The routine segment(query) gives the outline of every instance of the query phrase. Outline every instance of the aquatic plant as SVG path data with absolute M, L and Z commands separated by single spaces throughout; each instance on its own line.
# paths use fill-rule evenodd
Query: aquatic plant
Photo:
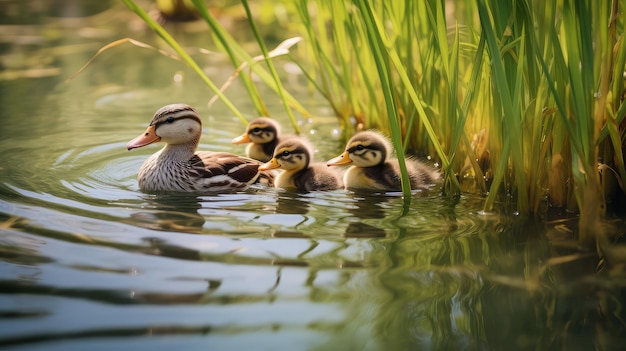
M 546 198 L 551 205 L 580 211 L 581 244 L 590 245 L 607 202 L 620 190 L 623 196 L 626 176 L 622 151 L 625 139 L 623 122 L 626 111 L 624 104 L 624 35 L 623 4 L 606 0 L 592 6 L 583 1 L 566 2 L 521 0 L 511 3 L 483 0 L 469 2 L 436 0 L 420 2 L 396 2 L 374 1 L 333 2 L 300 0 L 294 5 L 312 62 L 300 64 L 338 115 L 348 134 L 363 128 L 390 130 L 396 147 L 421 155 L 431 155 L 441 161 L 447 178 L 444 193 L 468 191 L 487 194 L 484 209 L 490 212 L 497 200 L 514 200 L 521 214 L 537 214 Z M 381 74 L 380 61 L 386 65 Z M 372 31 L 379 37 L 372 40 Z M 449 25 L 450 18 L 457 22 Z
M 263 82 L 279 94 L 291 118 L 294 130 L 299 134 L 299 129 L 290 108 L 294 108 L 307 117 L 309 112 L 292 96 L 283 88 L 271 63 L 271 57 L 287 54 L 289 47 L 298 42 L 297 38 L 285 41 L 269 53 L 257 32 L 259 43 L 264 55 L 255 57 L 251 57 L 225 29 L 213 17 L 209 12 L 204 2 L 200 0 L 191 0 L 201 18 L 205 20 L 211 30 L 215 42 L 224 50 L 236 69 L 233 76 L 241 78 L 244 86 L 256 108 L 258 115 L 270 115 L 249 75 L 239 73 L 247 67 L 261 78 Z M 175 38 L 171 35 L 153 18 L 140 6 L 134 0 L 121 0 L 150 27 L 150 28 L 174 50 L 175 55 L 193 69 L 225 105 L 243 122 L 248 123 L 241 113 L 223 93 L 223 89 L 228 83 L 220 89 L 205 73 L 196 62 L 182 47 Z M 267 61 L 271 75 L 256 62 Z M 244 2 L 245 7 L 249 10 L 246 2 Z M 251 25 L 254 29 L 254 24 L 251 20 Z
M 443 193 L 473 192 L 485 195 L 484 211 L 492 211 L 497 200 L 514 202 L 522 215 L 537 215 L 545 203 L 580 213 L 580 242 L 586 245 L 592 244 L 607 203 L 624 196 L 626 173 L 623 157 L 625 104 L 624 76 L 625 64 L 623 4 L 616 1 L 602 0 L 593 6 L 581 0 L 571 2 L 526 0 L 504 3 L 493 0 L 459 1 L 452 0 L 406 1 L 342 1 L 298 0 L 271 3 L 291 20 L 287 25 L 288 33 L 305 38 L 296 52 L 284 51 L 301 69 L 312 89 L 325 98 L 337 116 L 346 138 L 359 129 L 376 128 L 388 132 L 401 159 L 405 152 L 431 158 L 440 163 L 445 174 Z M 256 59 L 250 56 L 212 16 L 203 1 L 193 0 L 198 12 L 208 24 L 216 42 L 228 55 L 239 73 L 244 63 L 277 92 L 295 126 L 292 108 L 307 114 L 282 85 L 247 1 L 241 3 L 261 53 Z M 143 18 L 189 65 L 193 64 L 159 25 L 145 16 L 132 0 L 123 1 Z M 263 112 L 263 104 L 249 76 L 239 75 L 257 110 Z M 410 201 L 406 172 L 403 168 L 403 195 Z M 213 84 L 203 78 L 228 106 L 228 101 Z M 267 62 L 267 70 L 258 64 L 261 60 Z

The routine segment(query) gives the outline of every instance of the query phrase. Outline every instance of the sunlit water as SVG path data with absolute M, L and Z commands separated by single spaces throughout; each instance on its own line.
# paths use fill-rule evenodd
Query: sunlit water
M 3 349 L 58 350 L 76 349 L 287 350 L 371 350 L 550 349 L 587 350 L 603 344 L 605 349 L 617 349 L 624 340 L 623 312 L 624 290 L 613 284 L 620 277 L 596 274 L 597 256 L 575 250 L 575 220 L 527 221 L 505 206 L 484 214 L 479 196 L 444 197 L 436 190 L 417 194 L 407 207 L 398 194 L 359 194 L 343 191 L 295 193 L 258 185 L 240 193 L 195 195 L 183 194 L 150 195 L 139 192 L 135 176 L 143 160 L 160 146 L 125 151 L 126 142 L 142 132 L 156 109 L 170 102 L 185 102 L 199 107 L 205 123 L 200 149 L 243 153 L 243 147 L 230 145 L 230 140 L 243 131 L 243 124 L 219 103 L 209 109 L 204 106 L 212 94 L 182 64 L 132 46 L 122 46 L 106 52 L 73 81 L 62 83 L 101 46 L 120 37 L 111 29 L 129 19 L 123 17 L 104 26 L 111 31 L 93 39 L 76 31 L 76 23 L 58 19 L 36 28 L 44 43 L 33 46 L 16 45 L 3 57 L 10 58 L 22 49 L 34 57 L 53 44 L 58 48 L 76 45 L 82 49 L 56 52 L 50 65 L 61 71 L 48 77 L 28 78 L 29 67 L 21 67 L 23 78 L 6 78 L 0 84 L 3 111 L 0 141 L 0 345 Z M 298 117 L 302 130 L 318 148 L 316 158 L 322 162 L 337 154 L 341 147 L 336 122 L 320 98 L 310 98 L 296 78 L 291 88 L 317 117 L 308 120 Z M 216 81 L 225 81 L 232 69 L 223 61 L 200 57 Z M 227 93 L 249 119 L 254 111 L 240 87 L 234 86 Z M 268 106 L 289 132 L 289 121 L 276 96 L 265 90 Z M 65 41 L 49 43 L 43 39 L 50 27 L 61 28 Z M 178 73 L 185 77 L 182 83 L 173 82 Z M 124 36 L 147 35 L 133 31 Z

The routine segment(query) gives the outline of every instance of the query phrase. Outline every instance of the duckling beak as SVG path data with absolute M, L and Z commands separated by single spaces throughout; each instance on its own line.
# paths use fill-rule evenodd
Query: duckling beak
M 258 169 L 261 171 L 273 169 L 280 168 L 280 164 L 277 162 L 276 158 L 272 158 L 271 160 L 266 163 L 262 164 Z
M 327 162 L 327 166 L 331 166 L 348 164 L 354 162 L 351 160 L 349 156 L 349 152 L 345 151 L 345 152 L 338 156 L 332 159 Z
M 155 130 L 155 125 L 151 125 L 146 129 L 145 133 L 133 139 L 127 143 L 127 149 L 130 150 L 148 145 L 152 143 L 160 141 L 162 139 L 156 135 Z
M 244 133 L 244 134 L 233 139 L 232 139 L 231 143 L 234 144 L 240 144 L 249 143 L 253 141 L 249 138 L 249 137 L 248 133 Z

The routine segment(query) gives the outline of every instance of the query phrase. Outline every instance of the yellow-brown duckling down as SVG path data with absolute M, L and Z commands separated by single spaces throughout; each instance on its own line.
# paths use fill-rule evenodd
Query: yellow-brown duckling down
M 245 132 L 232 140 L 232 144 L 240 144 L 249 143 L 246 149 L 246 156 L 264 162 L 266 162 L 272 159 L 276 145 L 280 142 L 280 127 L 279 123 L 268 117 L 259 117 L 249 122 Z
M 313 163 L 313 149 L 307 141 L 301 138 L 293 137 L 285 140 L 279 143 L 276 148 L 272 159 L 268 162 L 261 166 L 260 170 L 280 169 L 284 171 L 275 178 L 274 186 L 287 189 L 295 189 L 301 191 L 330 190 L 341 189 L 343 188 L 341 172 L 328 168 L 322 163 Z
M 351 165 L 345 173 L 343 179 L 344 184 L 347 189 L 361 189 L 377 191 L 401 191 L 400 170 L 398 160 L 392 156 L 392 147 L 388 139 L 380 133 L 375 131 L 364 131 L 356 134 L 349 140 L 343 153 L 327 162 L 327 166 L 346 165 Z M 437 170 L 426 164 L 411 158 L 406 158 L 405 161 L 412 190 L 429 188 L 440 182 L 441 176 Z
M 128 150 L 143 147 L 156 142 L 166 143 L 164 147 L 144 161 L 138 173 L 138 183 L 141 190 L 147 192 L 163 192 L 167 191 L 188 192 L 227 192 L 244 189 L 251 184 L 258 182 L 273 183 L 273 173 L 260 170 L 261 162 L 245 157 L 225 152 L 196 151 L 202 132 L 202 122 L 199 114 L 193 107 L 183 104 L 173 104 L 162 107 L 157 111 L 145 132 L 129 142 L 127 146 Z

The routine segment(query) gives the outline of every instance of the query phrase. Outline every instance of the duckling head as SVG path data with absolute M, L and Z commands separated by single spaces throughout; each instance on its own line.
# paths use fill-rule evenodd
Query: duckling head
M 278 137 L 280 130 L 278 123 L 267 117 L 260 117 L 250 121 L 247 127 L 245 133 L 240 136 L 233 139 L 231 143 L 235 144 L 251 143 L 260 144 L 264 144 L 272 142 Z
M 372 167 L 382 164 L 386 161 L 390 151 L 392 149 L 387 138 L 378 132 L 370 131 L 365 131 L 355 134 L 348 142 L 345 151 L 340 155 L 328 161 L 326 165 L 330 166 L 348 164 L 352 164 L 359 167 Z
M 312 147 L 306 142 L 298 138 L 292 138 L 282 142 L 276 146 L 273 158 L 271 160 L 259 167 L 259 170 L 265 170 L 279 168 L 283 169 L 287 171 L 292 171 L 296 172 L 307 168 L 312 160 Z
M 127 143 L 127 149 L 129 150 L 141 147 L 157 142 L 162 141 L 170 145 L 189 144 L 195 147 L 198 143 L 200 139 L 202 131 L 202 123 L 198 112 L 191 106 L 184 104 L 171 104 L 163 107 L 157 110 L 152 120 L 144 133 Z

